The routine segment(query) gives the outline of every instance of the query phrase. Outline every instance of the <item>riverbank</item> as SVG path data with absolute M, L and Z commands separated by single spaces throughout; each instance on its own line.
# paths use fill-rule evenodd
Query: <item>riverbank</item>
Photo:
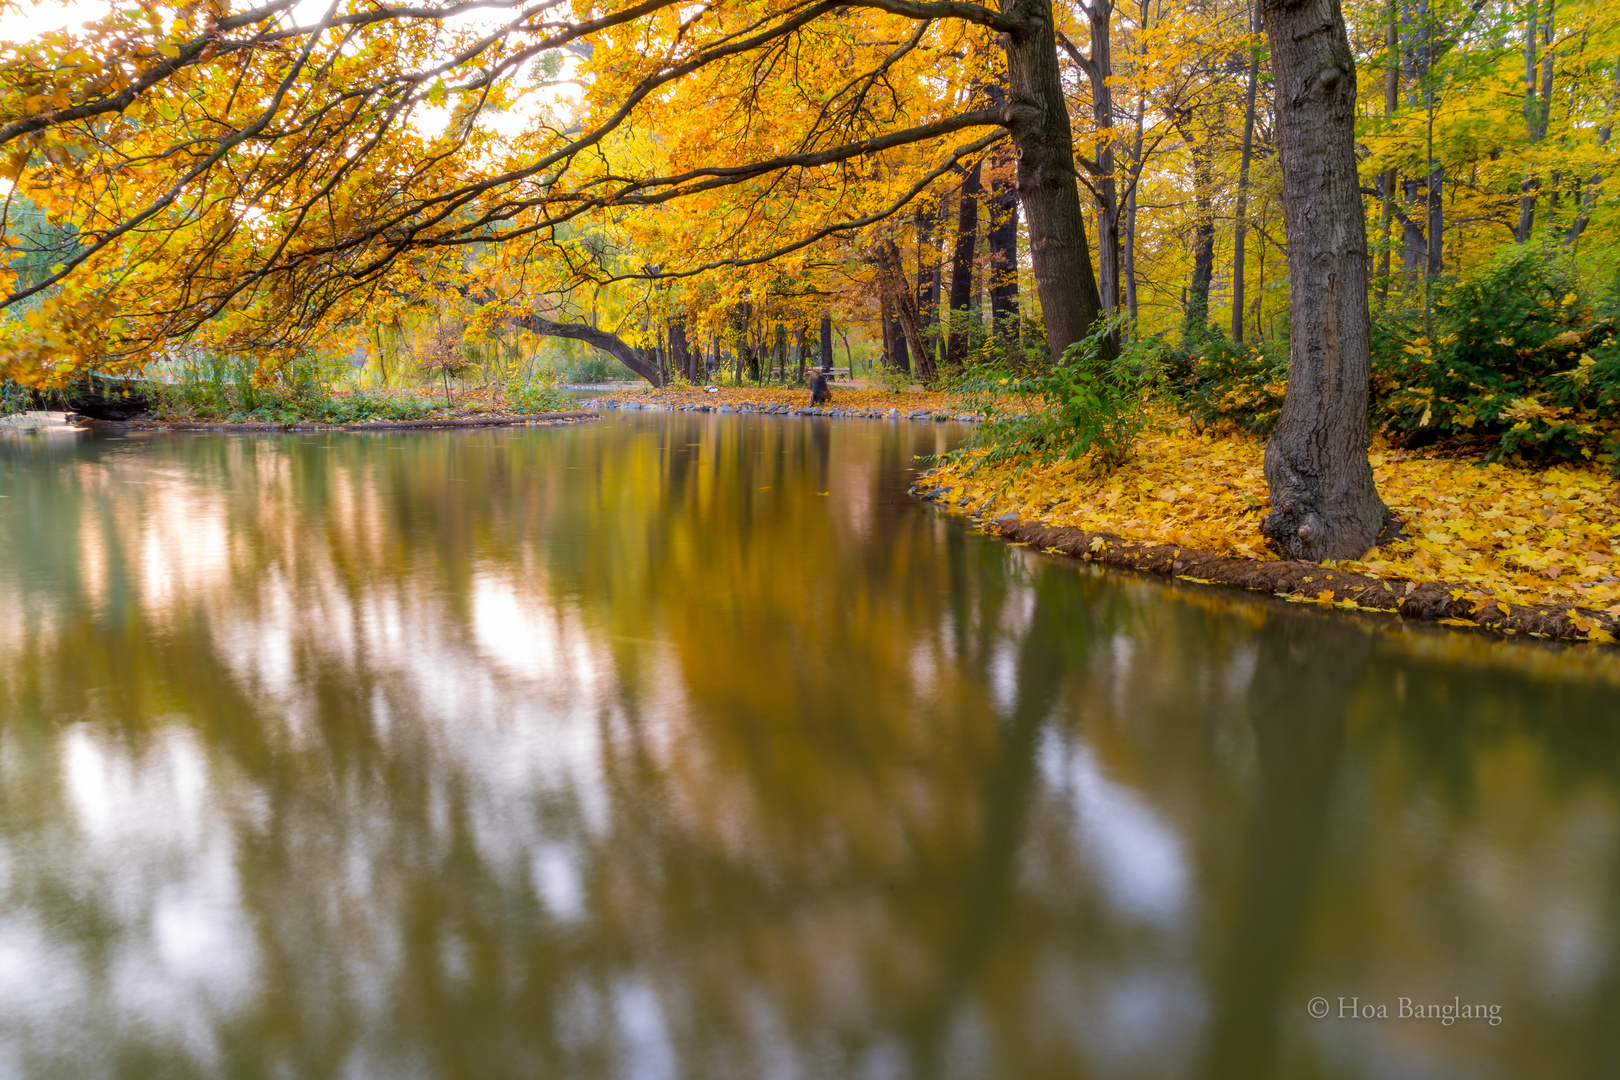
M 719 387 L 711 391 L 701 387 L 658 388 L 646 387 L 601 395 L 586 403 L 588 408 L 629 410 L 664 409 L 679 411 L 817 416 L 847 418 L 974 422 L 980 420 L 958 396 L 934 391 L 910 390 L 895 393 L 885 389 L 834 384 L 830 404 L 813 407 L 808 389 L 781 387 Z
M 343 424 L 322 423 L 317 421 L 253 422 L 166 421 L 162 420 L 106 421 L 92 420 L 79 426 L 99 430 L 121 430 L 234 433 L 295 432 L 350 432 L 473 428 L 511 426 L 549 426 L 597 419 L 598 415 L 592 411 L 578 410 L 565 412 L 530 414 L 429 417 L 425 419 L 368 421 Z
M 1371 458 L 1379 490 L 1403 528 L 1402 536 L 1356 560 L 1313 564 L 1277 560 L 1258 529 L 1269 507 L 1262 469 L 1263 440 L 1245 435 L 1195 434 L 1184 425 L 1144 437 L 1133 460 L 1112 473 L 1098 477 L 1087 462 L 985 464 L 970 456 L 953 461 L 922 475 L 913 491 L 954 513 L 975 518 L 1007 539 L 1109 565 L 1282 595 L 1291 601 L 1377 611 L 1500 632 L 1612 643 L 1620 633 L 1620 486 L 1601 464 L 1567 464 L 1543 470 L 1459 460 L 1432 453 L 1379 450 Z

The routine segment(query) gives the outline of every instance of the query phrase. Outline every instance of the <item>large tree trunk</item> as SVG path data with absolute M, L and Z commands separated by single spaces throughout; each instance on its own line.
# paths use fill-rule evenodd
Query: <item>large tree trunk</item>
M 1288 385 L 1278 423 L 1267 444 L 1264 463 L 1272 507 L 1261 528 L 1284 557 L 1311 560 L 1357 558 L 1375 544 L 1388 513 L 1377 492 L 1368 456 L 1369 430 L 1370 325 L 1366 228 L 1355 153 L 1356 76 L 1343 15 L 1337 0 L 1262 0 L 1262 13 L 1272 55 L 1290 290 L 1291 353 Z
M 982 163 L 976 162 L 961 186 L 958 209 L 958 222 L 952 257 L 952 276 L 948 302 L 949 312 L 946 364 L 949 369 L 958 370 L 965 364 L 970 345 L 966 323 L 966 312 L 973 299 L 973 267 L 978 227 L 978 199 L 982 189 L 981 179 Z
M 1028 224 L 1032 263 L 1052 356 L 1059 359 L 1068 346 L 1090 334 L 1103 311 L 1083 224 L 1073 153 L 1073 140 L 1058 63 L 1051 0 L 1003 0 L 1003 13 L 1025 20 L 1028 29 L 1004 36 L 1009 88 L 1006 123 L 1018 152 L 1018 188 Z
M 832 323 L 830 314 L 823 313 L 820 324 L 820 338 L 819 343 L 820 365 L 823 371 L 831 369 L 833 360 Z

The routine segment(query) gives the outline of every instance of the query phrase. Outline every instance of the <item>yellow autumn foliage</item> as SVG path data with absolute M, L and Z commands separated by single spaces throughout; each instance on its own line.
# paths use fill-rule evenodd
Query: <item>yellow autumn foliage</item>
M 1370 457 L 1380 493 L 1404 527 L 1402 538 L 1371 551 L 1361 560 L 1336 563 L 1346 570 L 1406 581 L 1451 583 L 1485 603 L 1573 603 L 1620 613 L 1620 487 L 1602 466 L 1582 463 L 1537 470 L 1448 459 L 1419 452 L 1381 450 Z M 992 466 L 968 456 L 939 468 L 933 479 L 953 489 L 941 504 L 956 513 L 995 516 L 1013 512 L 1025 520 L 1262 559 L 1274 558 L 1258 528 L 1269 507 L 1263 471 L 1263 440 L 1244 434 L 1194 434 L 1186 424 L 1174 423 L 1143 437 L 1132 461 L 1101 477 L 1087 460 L 1046 465 L 1008 463 Z

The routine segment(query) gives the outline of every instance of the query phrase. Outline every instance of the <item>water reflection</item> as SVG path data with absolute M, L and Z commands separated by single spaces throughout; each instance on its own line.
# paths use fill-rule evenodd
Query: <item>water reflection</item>
M 669 415 L 609 418 L 587 427 L 396 436 L 172 437 L 0 443 L 0 802 L 0 1076 L 777 1077 L 1609 1075 L 1620 974 L 1619 671 L 1604 658 L 1365 625 L 1081 570 L 975 537 L 904 498 L 917 455 L 944 446 L 948 428 Z M 1311 1020 L 1304 1004 L 1315 995 L 1375 1002 L 1479 1000 L 1502 1005 L 1504 1024 Z

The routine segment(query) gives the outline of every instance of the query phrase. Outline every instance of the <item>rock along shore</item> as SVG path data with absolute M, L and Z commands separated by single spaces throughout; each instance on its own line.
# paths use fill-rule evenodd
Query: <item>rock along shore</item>
M 651 402 L 643 403 L 608 400 L 590 402 L 588 406 L 592 410 L 664 411 L 764 415 L 786 415 L 815 417 L 930 422 L 978 423 L 981 419 L 977 414 L 938 409 L 903 410 L 894 406 L 886 410 L 875 408 L 811 407 L 772 402 L 733 404 L 729 403 L 707 404 Z

